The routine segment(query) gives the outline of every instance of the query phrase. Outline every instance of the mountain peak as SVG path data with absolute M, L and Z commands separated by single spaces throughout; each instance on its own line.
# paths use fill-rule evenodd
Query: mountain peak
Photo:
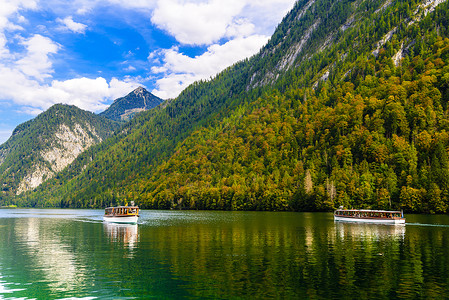
M 137 88 L 132 92 L 131 93 L 137 94 L 141 93 L 145 93 L 145 92 L 149 93 L 146 89 L 141 86 L 140 86 Z
M 144 87 L 140 86 L 131 92 L 126 96 L 121 98 L 116 99 L 108 109 L 99 114 L 110 119 L 118 121 L 126 121 L 133 117 L 136 113 L 154 108 L 163 102 L 163 100 L 155 96 L 146 90 Z
M 128 96 L 132 95 L 144 97 L 146 95 L 151 95 L 151 93 L 147 91 L 144 87 L 140 86 L 139 87 L 135 89 L 126 96 Z M 118 100 L 117 98 L 114 102 Z M 120 97 L 119 99 L 121 99 Z

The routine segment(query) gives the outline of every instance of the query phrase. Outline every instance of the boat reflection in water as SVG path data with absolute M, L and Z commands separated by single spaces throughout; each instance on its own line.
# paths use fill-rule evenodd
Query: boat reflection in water
M 336 233 L 341 239 L 346 239 L 350 238 L 356 240 L 370 240 L 395 239 L 404 239 L 405 236 L 406 226 L 385 225 L 379 225 L 366 223 L 362 224 L 345 222 L 335 222 Z
M 117 242 L 122 243 L 129 248 L 132 249 L 136 247 L 138 243 L 138 224 L 127 224 L 115 223 L 105 222 L 104 225 L 105 232 L 107 233 L 109 239 L 113 242 Z

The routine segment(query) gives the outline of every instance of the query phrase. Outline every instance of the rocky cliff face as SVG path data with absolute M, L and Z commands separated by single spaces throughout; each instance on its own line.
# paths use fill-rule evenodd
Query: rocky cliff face
M 52 178 L 56 173 L 61 171 L 68 165 L 74 161 L 77 156 L 91 146 L 103 140 L 96 132 L 94 128 L 87 123 L 83 125 L 77 123 L 71 128 L 65 124 L 61 124 L 56 132 L 54 132 L 50 147 L 37 153 L 40 159 L 29 170 L 25 172 L 24 176 L 20 182 L 16 192 L 18 194 L 35 188 L 41 184 L 44 180 Z
M 73 106 L 61 105 L 56 105 L 34 119 L 18 126 L 9 140 L 4 144 L 0 146 L 0 179 L 2 183 L 2 192 L 8 194 L 19 194 L 35 188 L 61 171 L 75 160 L 77 156 L 90 147 L 102 141 L 111 134 L 119 126 L 115 122 L 77 108 Z

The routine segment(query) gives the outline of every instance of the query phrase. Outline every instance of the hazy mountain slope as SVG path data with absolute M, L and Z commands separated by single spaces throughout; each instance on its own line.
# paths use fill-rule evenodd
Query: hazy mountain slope
M 427 69 L 425 60 L 429 59 L 438 64 L 439 76 L 444 79 L 444 67 L 434 55 L 446 46 L 436 47 L 437 37 L 447 37 L 447 3 L 440 4 L 434 12 L 428 12 L 439 2 L 428 2 L 424 5 L 411 1 L 318 1 L 299 2 L 279 26 L 267 46 L 257 55 L 225 70 L 210 81 L 193 84 L 176 99 L 134 118 L 111 139 L 84 153 L 68 168 L 36 193 L 28 194 L 18 200 L 21 205 L 55 205 L 78 207 L 100 206 L 132 199 L 143 206 L 154 207 L 183 206 L 193 208 L 238 209 L 327 209 L 339 203 L 355 203 L 364 198 L 351 190 L 359 184 L 372 187 L 366 189 L 370 206 L 376 193 L 382 193 L 384 201 L 406 199 L 407 192 L 420 191 L 419 182 L 424 179 L 413 173 L 414 166 L 393 184 L 380 180 L 393 171 L 397 179 L 406 166 L 397 167 L 391 160 L 395 135 L 406 140 L 406 151 L 414 151 L 412 133 L 420 134 L 429 129 L 424 127 L 417 131 L 413 119 L 419 118 L 419 109 L 404 117 L 393 109 L 397 92 L 390 91 L 385 85 L 386 80 L 399 80 L 399 89 L 407 100 L 420 89 L 412 89 L 404 80 L 420 87 Z M 360 103 L 357 96 L 362 97 L 362 118 L 353 124 L 345 103 Z M 334 109 L 344 107 L 339 120 L 328 122 L 319 112 L 333 112 L 328 117 L 338 115 Z M 370 138 L 350 142 L 364 127 L 372 133 Z M 218 143 L 218 152 L 198 149 L 203 143 Z M 432 83 L 436 98 L 438 93 L 446 97 L 445 86 Z M 196 201 L 200 195 L 212 195 L 209 203 Z M 387 154 L 388 159 L 368 155 L 371 151 Z M 212 167 L 202 171 L 203 164 L 213 158 Z M 247 128 L 252 133 L 241 136 L 234 133 Z M 277 142 L 280 131 L 287 141 Z M 440 111 L 437 105 L 424 114 Z M 372 146 L 373 141 L 378 145 L 386 144 L 387 149 Z M 426 157 L 419 157 L 418 162 L 425 166 Z M 385 173 L 375 172 L 385 164 Z M 358 170 L 347 175 L 340 170 Z M 201 181 L 201 176 L 211 176 L 209 181 Z M 408 176 L 418 184 L 408 185 Z M 249 181 L 254 182 L 253 190 L 248 189 Z M 278 118 L 271 121 L 265 112 Z M 250 119 L 258 126 L 252 129 Z M 344 185 L 336 187 L 336 179 Z M 255 167 L 250 165 L 255 161 L 260 161 Z M 363 147 L 370 150 L 356 152 Z M 402 110 L 416 107 L 403 106 Z M 257 123 L 262 115 L 264 122 Z M 441 194 L 443 186 L 437 185 Z M 359 180 L 369 177 L 368 182 Z M 408 123 L 400 123 L 405 118 Z
M 164 101 L 150 93 L 146 89 L 139 87 L 124 97 L 116 99 L 111 105 L 108 109 L 101 113 L 100 115 L 113 120 L 118 121 L 127 121 L 133 117 L 136 113 L 151 109 L 157 106 Z
M 51 107 L 45 112 L 40 114 L 36 118 L 17 126 L 9 140 L 0 146 L 1 157 L 0 162 L 0 178 L 3 194 L 17 194 L 35 188 L 46 179 L 50 178 L 62 170 L 87 148 L 102 141 L 112 133 L 113 129 L 117 128 L 119 124 L 73 106 L 57 104 Z

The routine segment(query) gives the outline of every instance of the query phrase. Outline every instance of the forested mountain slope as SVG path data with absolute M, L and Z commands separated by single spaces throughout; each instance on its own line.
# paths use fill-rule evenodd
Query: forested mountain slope
M 0 180 L 2 188 L 2 198 L 20 193 L 35 188 L 46 179 L 53 177 L 56 173 L 61 171 L 86 149 L 91 146 L 100 142 L 112 134 L 113 130 L 119 127 L 117 123 L 73 106 L 56 104 L 34 119 L 17 126 L 12 135 L 5 143 L 0 146 Z
M 347 207 L 402 208 L 409 211 L 444 212 L 448 211 L 449 197 L 447 151 L 449 147 L 447 109 L 449 78 L 448 3 L 443 1 L 317 1 L 299 1 L 279 26 L 268 44 L 258 54 L 227 69 L 210 81 L 196 83 L 164 106 L 139 115 L 121 129 L 120 133 L 83 154 L 67 169 L 32 193 L 28 193 L 15 200 L 20 205 L 47 205 L 79 207 L 95 207 L 132 200 L 144 207 L 163 208 L 291 210 L 327 210 L 343 205 Z
M 127 95 L 123 97 L 116 99 L 106 110 L 98 115 L 117 121 L 128 121 L 137 113 L 151 109 L 157 106 L 163 102 L 163 100 L 155 96 L 142 87 L 139 87 Z

